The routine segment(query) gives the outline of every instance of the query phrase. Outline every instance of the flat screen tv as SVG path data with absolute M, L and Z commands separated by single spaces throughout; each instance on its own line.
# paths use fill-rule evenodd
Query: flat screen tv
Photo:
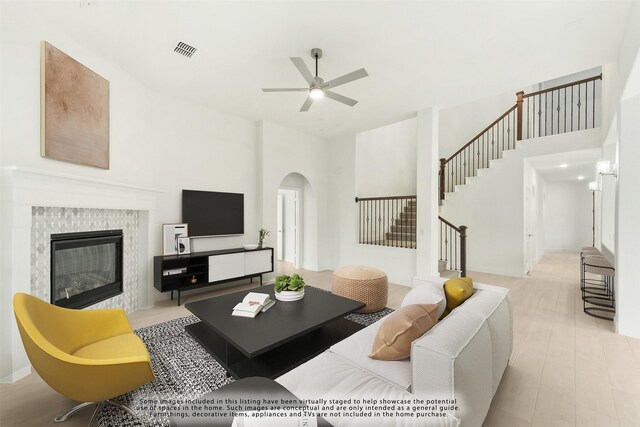
M 207 236 L 236 235 L 244 234 L 244 194 L 240 193 L 210 192 L 208 191 L 182 190 L 182 222 L 188 224 L 189 235 L 192 237 Z

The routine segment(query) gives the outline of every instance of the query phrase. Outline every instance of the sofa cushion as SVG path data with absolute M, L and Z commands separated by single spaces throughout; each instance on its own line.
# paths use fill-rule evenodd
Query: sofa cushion
M 314 358 L 280 377 L 275 380 L 285 387 L 300 399 L 316 400 L 321 397 L 326 400 L 333 399 L 375 399 L 379 402 L 383 399 L 404 399 L 411 400 L 415 397 L 402 388 L 390 383 L 366 370 L 343 359 L 329 350 Z M 420 419 L 388 417 L 325 417 L 334 427 L 351 426 L 394 426 L 453 427 L 458 426 L 459 420 L 448 413 L 446 417 L 433 417 Z
M 369 357 L 379 360 L 399 360 L 407 358 L 410 356 L 412 342 L 433 327 L 437 321 L 437 312 L 439 308 L 439 304 L 414 304 L 403 307 L 396 311 L 386 316 L 379 328 L 373 343 L 372 351 Z
M 473 294 L 473 282 L 471 278 L 464 277 L 460 278 L 448 279 L 444 284 L 444 291 L 446 299 L 446 308 L 442 317 L 446 316 L 453 310 L 460 305 Z
M 440 318 L 446 307 L 446 301 L 442 284 L 435 282 L 424 282 L 419 284 L 406 294 L 401 304 L 401 307 L 414 304 L 438 304 L 439 307 L 436 318 Z
M 90 359 L 114 359 L 138 356 L 144 356 L 148 357 L 148 353 L 145 344 L 137 335 L 130 333 L 115 336 L 83 347 L 74 352 L 73 355 L 81 358 Z
M 350 336 L 350 337 L 332 346 L 330 351 L 340 357 L 394 384 L 403 389 L 408 389 L 411 383 L 411 365 L 409 359 L 394 361 L 375 360 L 368 357 L 371 352 L 372 345 L 378 330 L 384 319 L 383 318 Z

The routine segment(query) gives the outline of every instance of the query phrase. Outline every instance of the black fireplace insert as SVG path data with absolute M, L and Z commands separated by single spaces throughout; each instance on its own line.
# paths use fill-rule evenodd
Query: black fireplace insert
M 123 230 L 105 230 L 98 231 L 57 234 L 51 234 L 51 303 L 65 308 L 83 308 L 123 293 Z

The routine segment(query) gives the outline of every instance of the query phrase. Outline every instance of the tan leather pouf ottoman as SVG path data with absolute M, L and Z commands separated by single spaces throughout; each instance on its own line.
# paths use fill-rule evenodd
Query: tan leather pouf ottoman
M 387 275 L 382 271 L 370 267 L 360 266 L 354 267 L 343 267 L 333 272 L 332 293 L 334 294 L 365 303 L 366 307 L 358 311 L 358 313 L 369 313 L 379 311 L 386 307 L 388 295 L 388 282 Z

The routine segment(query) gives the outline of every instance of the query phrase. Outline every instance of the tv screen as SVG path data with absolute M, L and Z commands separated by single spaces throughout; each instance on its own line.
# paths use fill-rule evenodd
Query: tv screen
M 189 236 L 211 236 L 244 234 L 244 194 L 238 193 L 210 192 L 208 191 L 182 190 L 182 223 L 188 223 Z

